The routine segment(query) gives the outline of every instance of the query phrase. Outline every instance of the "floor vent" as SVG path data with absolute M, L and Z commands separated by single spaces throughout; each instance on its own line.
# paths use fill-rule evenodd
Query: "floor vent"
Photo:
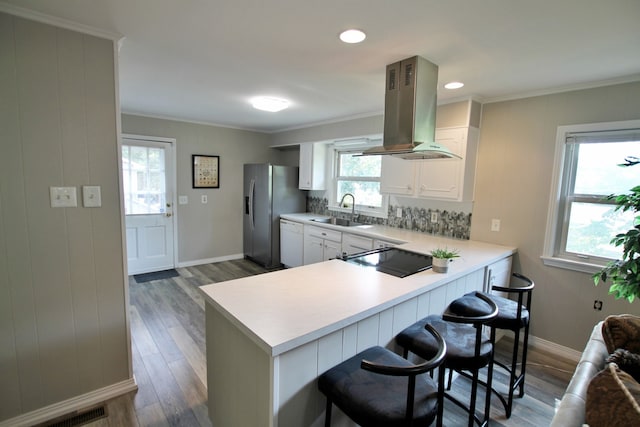
M 87 409 L 70 413 L 40 425 L 37 427 L 66 427 L 81 426 L 102 418 L 107 418 L 107 412 L 105 406 L 101 404 L 101 406 L 94 407 Z

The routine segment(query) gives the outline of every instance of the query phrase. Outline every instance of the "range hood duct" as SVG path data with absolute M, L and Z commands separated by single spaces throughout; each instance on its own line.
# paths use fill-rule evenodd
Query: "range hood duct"
M 391 155 L 405 159 L 462 158 L 445 147 L 435 142 L 435 132 L 437 97 L 438 66 L 419 56 L 415 56 L 386 66 L 386 80 L 383 146 L 374 147 L 363 152 L 362 155 Z

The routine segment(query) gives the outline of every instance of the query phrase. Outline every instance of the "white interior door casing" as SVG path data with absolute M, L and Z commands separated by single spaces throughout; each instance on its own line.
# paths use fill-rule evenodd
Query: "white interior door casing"
M 175 267 L 175 240 L 174 189 L 175 185 L 174 170 L 174 147 L 171 139 L 150 139 L 134 136 L 123 136 L 122 144 L 123 180 L 128 271 L 129 275 L 169 269 Z

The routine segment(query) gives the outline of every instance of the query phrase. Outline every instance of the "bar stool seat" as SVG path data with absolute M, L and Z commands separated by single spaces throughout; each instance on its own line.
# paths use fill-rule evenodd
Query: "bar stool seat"
M 442 316 L 432 315 L 418 321 L 405 329 L 396 336 L 396 341 L 404 350 L 405 357 L 411 352 L 423 358 L 431 358 L 435 351 L 434 342 L 428 335 L 423 332 L 424 325 L 430 325 L 437 330 L 446 342 L 447 353 L 443 367 L 451 370 L 472 372 L 472 385 L 470 401 L 468 406 L 446 392 L 445 397 L 469 413 L 469 427 L 476 422 L 482 426 L 487 425 L 489 420 L 490 404 L 490 392 L 485 401 L 484 416 L 482 420 L 475 414 L 477 387 L 479 383 L 478 372 L 481 368 L 488 367 L 488 386 L 490 390 L 493 364 L 494 342 L 494 329 L 490 329 L 489 337 L 483 333 L 483 326 L 496 317 L 498 313 L 498 308 L 490 299 L 482 295 L 468 295 L 457 299 L 451 303 Z
M 406 350 L 405 358 L 409 350 L 423 358 L 430 358 L 434 356 L 435 341 L 422 331 L 427 324 L 433 326 L 443 337 L 447 344 L 446 367 L 454 370 L 467 369 L 471 370 L 481 368 L 488 365 L 493 349 L 488 336 L 483 336 L 479 353 L 476 358 L 475 353 L 475 343 L 476 329 L 473 325 L 449 322 L 444 320 L 441 315 L 431 315 L 418 321 L 398 334 L 395 341 Z
M 437 383 L 428 375 L 421 375 L 434 369 L 442 364 L 446 353 L 446 343 L 433 328 L 427 327 L 427 334 L 433 337 L 438 348 L 433 357 L 423 363 L 414 364 L 385 348 L 377 346 L 366 349 L 325 372 L 318 379 L 318 388 L 327 398 L 325 418 L 325 427 L 331 424 L 331 413 L 333 404 L 340 408 L 350 419 L 364 427 L 391 426 L 389 427 L 427 426 L 437 419 L 438 425 L 442 425 L 443 380 Z M 444 370 L 440 369 L 438 377 L 444 380 Z

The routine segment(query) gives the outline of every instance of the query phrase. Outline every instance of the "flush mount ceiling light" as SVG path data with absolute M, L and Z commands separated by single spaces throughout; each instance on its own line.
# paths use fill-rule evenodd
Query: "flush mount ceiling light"
M 444 85 L 445 88 L 448 89 L 458 89 L 463 87 L 464 85 L 464 83 L 455 81 L 454 82 L 450 82 Z
M 254 98 L 250 101 L 253 107 L 260 110 L 271 112 L 277 112 L 286 109 L 289 105 L 289 101 L 280 98 L 260 96 Z
M 352 44 L 355 43 L 359 43 L 363 41 L 366 37 L 366 35 L 363 31 L 355 29 L 350 29 L 342 32 L 339 37 L 341 41 Z

